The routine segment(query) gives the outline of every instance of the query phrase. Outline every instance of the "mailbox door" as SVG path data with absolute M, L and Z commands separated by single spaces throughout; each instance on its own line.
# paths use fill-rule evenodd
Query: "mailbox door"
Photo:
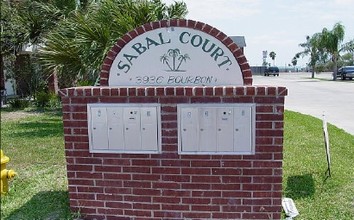
M 107 115 L 106 108 L 102 107 L 92 107 L 91 110 L 91 123 L 90 127 L 91 133 L 91 140 L 92 146 L 91 144 L 92 149 L 107 149 L 108 147 L 108 140 L 107 119 Z
M 140 150 L 141 148 L 141 136 L 140 115 L 140 108 L 136 107 L 127 107 L 125 108 L 124 109 L 123 115 L 124 125 L 124 134 L 125 146 L 125 150 Z
M 243 107 L 235 107 L 234 116 L 234 138 L 235 150 L 239 152 L 251 152 L 252 140 L 252 111 L 251 107 L 245 106 Z
M 233 115 L 233 108 L 231 107 L 223 107 L 217 109 L 217 119 L 216 117 L 217 123 L 217 147 L 219 152 L 224 152 L 233 151 L 233 122 L 234 124 Z
M 118 150 L 123 150 L 125 145 L 124 141 L 123 130 L 123 108 L 121 107 L 108 107 L 107 110 L 107 115 L 108 131 L 109 149 Z
M 181 124 L 180 128 L 181 142 L 181 149 L 183 152 L 188 151 L 194 152 L 198 151 L 198 131 L 197 133 L 198 125 L 198 109 L 196 108 L 192 108 L 185 107 L 181 108 L 181 114 L 180 112 L 181 118 L 180 122 Z
M 158 122 L 157 118 L 157 114 L 156 107 L 146 107 L 141 109 L 141 138 L 142 150 L 156 150 L 158 145 L 158 127 L 157 122 Z
M 199 147 L 200 151 L 204 151 L 215 152 L 217 151 L 216 130 L 216 110 L 215 108 L 201 107 L 203 108 L 199 108 Z

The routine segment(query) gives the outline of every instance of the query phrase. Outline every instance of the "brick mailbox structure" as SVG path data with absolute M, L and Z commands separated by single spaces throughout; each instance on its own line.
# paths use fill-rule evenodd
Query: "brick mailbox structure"
M 149 23 L 130 32 L 117 42 L 107 56 L 101 72 L 101 87 L 78 87 L 61 90 L 65 139 L 65 148 L 69 189 L 70 206 L 73 211 L 79 211 L 85 219 L 281 219 L 284 97 L 288 94 L 286 87 L 262 86 L 252 86 L 252 75 L 246 59 L 237 46 L 228 37 L 218 30 L 203 23 L 189 20 L 174 20 Z M 202 32 L 220 41 L 232 54 L 241 70 L 241 82 L 237 85 L 199 85 L 203 78 L 190 77 L 185 81 L 196 85 L 131 85 L 110 85 L 111 69 L 117 57 L 128 43 L 150 31 L 173 27 L 182 27 Z M 151 148 L 144 148 L 144 141 L 139 142 L 145 150 L 140 151 L 139 147 L 132 151 L 128 142 L 133 141 L 128 134 L 128 125 L 120 130 L 119 135 L 107 133 L 105 128 L 114 120 L 106 119 L 102 133 L 95 133 L 101 126 L 92 119 L 95 105 L 99 105 L 97 116 L 101 117 L 101 106 L 104 112 L 113 106 L 122 107 L 121 116 L 125 119 L 125 111 L 130 105 L 136 107 L 147 106 L 151 109 L 156 109 L 156 125 L 146 142 L 153 143 Z M 249 122 L 254 125 L 247 125 L 247 131 L 241 138 L 244 144 L 240 144 L 237 138 L 230 139 L 229 143 L 216 134 L 210 136 L 210 142 L 215 142 L 218 147 L 205 148 L 198 138 L 203 130 L 202 115 L 195 121 L 198 125 L 190 124 L 198 134 L 193 139 L 183 135 L 185 121 L 194 113 L 194 106 L 200 107 L 196 114 L 205 106 L 206 111 L 216 117 L 226 109 L 237 112 L 243 106 L 250 110 Z M 112 141 L 106 146 L 104 138 L 106 134 L 111 141 L 117 136 L 123 135 L 122 148 L 117 147 L 119 141 Z M 125 55 L 132 68 L 137 57 Z M 149 36 L 148 46 L 158 48 L 157 41 L 152 42 Z M 136 42 L 134 50 L 142 52 L 144 47 Z M 228 120 L 223 118 L 216 122 L 214 128 Z M 123 71 L 128 71 L 128 66 L 123 67 L 124 63 L 118 63 Z M 135 138 L 142 140 L 143 133 L 136 133 Z M 160 35 L 160 43 L 170 41 Z M 123 121 L 133 119 L 129 118 L 122 120 L 122 124 L 130 122 Z M 195 142 L 201 146 L 187 145 Z M 220 48 L 218 57 L 223 57 Z M 237 125 L 236 112 L 233 116 Z M 216 62 L 216 56 L 209 55 Z M 235 132 L 240 130 L 232 125 Z M 187 38 L 179 38 L 187 43 Z M 160 82 L 169 77 L 161 77 Z M 182 119 L 185 111 L 187 119 Z M 246 150 L 239 151 L 244 145 Z M 143 126 L 143 118 L 139 125 Z M 228 148 L 233 143 L 235 147 Z

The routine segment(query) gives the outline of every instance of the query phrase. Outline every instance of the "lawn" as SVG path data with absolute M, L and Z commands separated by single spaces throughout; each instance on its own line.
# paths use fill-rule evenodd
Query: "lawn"
M 293 112 L 287 111 L 285 115 L 285 131 L 284 152 L 283 175 L 283 192 L 284 196 L 294 199 L 296 206 L 300 213 L 298 219 L 344 219 L 354 219 L 354 171 L 353 167 L 354 155 L 353 151 L 354 143 L 354 136 L 344 132 L 332 125 L 328 125 L 330 144 L 331 166 L 331 172 L 332 176 L 326 180 L 325 172 L 327 168 L 326 156 L 323 137 L 322 126 L 322 121 L 312 117 Z
M 11 189 L 7 196 L 1 198 L 1 219 L 73 219 L 77 214 L 70 213 L 68 199 L 64 152 L 63 127 L 60 113 L 40 113 L 31 115 L 1 111 L 1 147 L 10 158 L 7 168 L 16 170 L 19 174 L 11 183 Z M 354 144 L 354 136 L 347 133 L 329 124 L 329 131 L 331 147 L 332 176 L 325 181 L 325 173 L 327 165 L 322 130 L 322 121 L 311 117 L 292 112 L 286 110 L 285 119 L 284 165 L 283 192 L 284 196 L 293 198 L 300 214 L 296 219 L 354 219 L 354 170 L 352 164 L 354 160 L 353 148 Z
M 70 209 L 69 211 L 65 162 L 63 133 L 63 129 L 61 117 L 60 113 L 48 113 L 32 114 L 29 116 L 20 112 L 1 112 L 1 147 L 6 155 L 11 159 L 6 168 L 13 169 L 19 174 L 12 182 L 9 194 L 5 197 L 1 197 L 1 219 L 27 219 L 46 219 L 50 220 L 59 219 L 71 219 Z

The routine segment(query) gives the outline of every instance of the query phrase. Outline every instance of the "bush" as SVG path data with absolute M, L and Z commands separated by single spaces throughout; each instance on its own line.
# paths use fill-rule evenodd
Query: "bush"
M 23 99 L 18 98 L 14 99 L 10 99 L 8 102 L 8 103 L 10 107 L 10 108 L 17 109 L 24 109 L 30 106 L 30 101 L 26 99 Z
M 40 92 L 38 92 L 36 96 L 36 106 L 40 108 L 48 107 L 53 110 L 53 109 L 57 109 L 61 107 L 60 97 L 54 93 L 50 93 L 42 91 Z
M 46 91 L 41 91 L 36 94 L 36 100 L 35 102 L 37 107 L 39 107 L 43 108 L 48 105 L 50 98 L 50 93 L 44 92 Z
M 56 95 L 55 93 L 51 93 L 50 96 L 50 97 L 49 101 L 48 106 L 51 110 L 60 109 L 61 107 L 61 101 L 60 96 Z

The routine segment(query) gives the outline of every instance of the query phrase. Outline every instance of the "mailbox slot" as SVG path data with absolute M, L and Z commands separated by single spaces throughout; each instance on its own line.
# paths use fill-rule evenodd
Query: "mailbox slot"
M 88 124 L 90 152 L 99 153 L 107 152 L 108 153 L 116 152 L 123 153 L 159 153 L 161 148 L 161 127 L 160 104 L 88 104 Z
M 178 116 L 178 146 L 180 154 L 255 154 L 255 104 L 180 104 L 177 106 Z

